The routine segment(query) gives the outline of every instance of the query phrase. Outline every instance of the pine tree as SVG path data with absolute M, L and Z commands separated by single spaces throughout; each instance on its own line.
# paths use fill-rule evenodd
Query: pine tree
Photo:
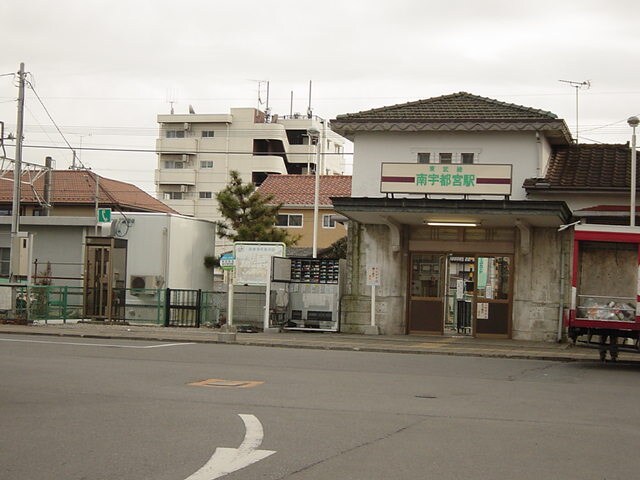
M 270 195 L 263 195 L 257 191 L 253 183 L 243 183 L 238 171 L 230 171 L 231 178 L 227 187 L 216 194 L 219 211 L 226 220 L 218 223 L 217 232 L 219 237 L 235 241 L 282 242 L 289 246 L 298 242 L 299 236 L 291 236 L 284 230 L 276 227 L 278 211 L 283 204 L 275 205 L 271 204 L 274 197 Z

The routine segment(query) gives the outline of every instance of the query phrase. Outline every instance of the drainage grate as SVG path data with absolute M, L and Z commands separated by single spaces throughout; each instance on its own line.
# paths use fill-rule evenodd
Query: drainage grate
M 224 388 L 250 388 L 265 383 L 260 381 L 242 381 L 219 379 L 209 379 L 200 381 L 187 384 L 193 386 L 215 387 Z
M 415 398 L 431 399 L 435 399 L 438 397 L 431 395 L 415 395 Z

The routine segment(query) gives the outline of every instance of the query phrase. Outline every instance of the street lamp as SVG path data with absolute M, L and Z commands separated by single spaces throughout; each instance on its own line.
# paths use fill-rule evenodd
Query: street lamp
M 315 178 L 314 201 L 313 226 L 312 255 L 313 258 L 317 258 L 317 246 L 318 224 L 319 202 L 319 186 L 320 182 L 319 175 L 319 164 L 318 151 L 320 132 L 317 128 L 312 127 L 307 130 L 311 143 L 315 144 L 315 155 L 316 159 L 315 166 Z
M 627 121 L 632 128 L 631 157 L 631 180 L 630 216 L 630 226 L 635 226 L 636 206 L 636 128 L 640 123 L 640 121 L 637 116 L 631 116 Z

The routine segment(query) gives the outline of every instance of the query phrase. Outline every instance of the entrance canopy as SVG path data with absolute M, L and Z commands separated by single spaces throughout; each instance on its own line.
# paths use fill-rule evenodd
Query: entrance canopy
M 470 223 L 487 228 L 513 227 L 520 223 L 535 227 L 556 227 L 569 223 L 572 217 L 571 211 L 564 201 L 493 200 L 481 200 L 410 198 L 360 198 L 336 197 L 331 200 L 336 211 L 352 220 L 365 224 L 386 224 L 391 221 L 397 224 L 412 225 L 426 225 L 431 222 L 442 223 Z

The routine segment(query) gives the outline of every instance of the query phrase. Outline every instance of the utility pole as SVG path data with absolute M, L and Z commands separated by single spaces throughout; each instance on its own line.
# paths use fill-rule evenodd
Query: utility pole
M 19 253 L 15 249 L 20 228 L 20 222 L 21 178 L 22 154 L 24 110 L 25 82 L 25 78 L 24 63 L 20 63 L 20 69 L 18 73 L 19 89 L 17 113 L 17 127 L 16 140 L 13 185 L 12 220 L 11 233 L 10 266 L 10 280 L 13 281 L 15 274 L 15 266 L 19 263 L 16 257 Z

